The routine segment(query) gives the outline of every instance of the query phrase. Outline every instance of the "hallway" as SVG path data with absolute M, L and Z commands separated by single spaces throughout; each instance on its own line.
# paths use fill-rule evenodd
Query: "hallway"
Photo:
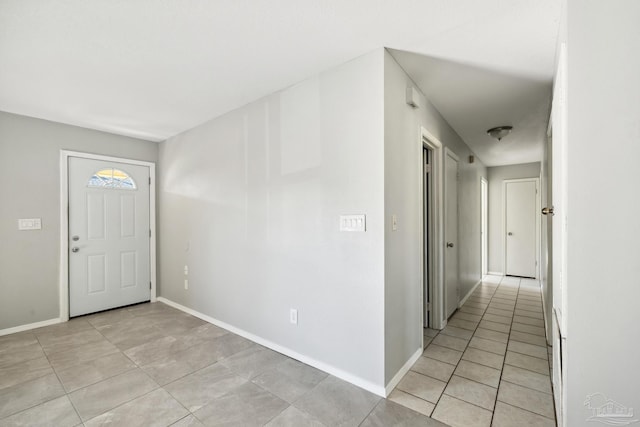
M 390 395 L 388 399 L 452 426 L 490 426 L 501 427 L 521 425 L 553 427 L 555 423 L 554 407 L 550 377 L 550 348 L 546 346 L 542 304 L 538 281 L 533 280 L 489 275 L 454 315 L 442 331 L 426 329 L 424 339 L 425 351 Z

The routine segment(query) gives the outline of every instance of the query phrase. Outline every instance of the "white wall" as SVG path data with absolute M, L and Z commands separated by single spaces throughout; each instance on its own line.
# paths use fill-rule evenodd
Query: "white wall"
M 504 246 L 503 223 L 503 212 L 504 208 L 503 195 L 503 184 L 504 180 L 526 178 L 540 178 L 540 162 L 504 166 L 492 167 L 487 168 L 488 178 L 488 223 L 488 268 L 489 272 L 504 274 Z
M 159 203 L 160 214 L 159 267 L 160 295 L 332 368 L 332 373 L 380 393 L 384 384 L 384 157 L 383 52 L 382 48 L 285 90 L 266 97 L 161 143 Z M 367 214 L 367 232 L 339 232 L 340 214 Z M 289 324 L 289 308 L 298 309 L 299 325 Z M 183 288 L 183 265 L 189 265 L 189 291 Z
M 583 404 L 588 395 L 602 392 L 606 397 L 635 410 L 633 419 L 637 419 L 640 406 L 640 370 L 637 365 L 640 352 L 640 311 L 637 306 L 640 299 L 640 201 L 638 184 L 640 180 L 640 69 L 640 3 L 636 0 L 599 1 L 595 0 L 569 0 L 567 15 L 568 44 L 567 133 L 568 137 L 567 264 L 566 280 L 568 303 L 566 340 L 567 362 L 567 426 L 592 424 L 585 421 L 592 413 Z
M 385 382 L 389 382 L 404 364 L 421 347 L 422 331 L 422 220 L 422 154 L 421 127 L 425 128 L 460 157 L 459 201 L 460 205 L 459 237 L 460 295 L 464 297 L 481 278 L 480 225 L 480 176 L 486 176 L 486 168 L 477 158 L 474 164 L 468 163 L 468 157 L 472 152 L 432 105 L 423 96 L 420 108 L 415 109 L 407 105 L 405 99 L 406 87 L 417 87 L 391 55 L 385 51 L 384 76 L 384 146 L 385 247 Z M 398 231 L 392 231 L 391 216 L 397 214 Z
M 158 148 L 156 143 L 106 133 L 8 113 L 0 112 L 0 180 L 3 184 L 0 188 L 0 288 L 0 330 L 52 319 L 59 317 L 59 303 L 60 193 L 59 161 L 61 149 L 85 152 L 154 162 L 157 158 Z M 17 231 L 18 218 L 42 218 L 42 230 Z

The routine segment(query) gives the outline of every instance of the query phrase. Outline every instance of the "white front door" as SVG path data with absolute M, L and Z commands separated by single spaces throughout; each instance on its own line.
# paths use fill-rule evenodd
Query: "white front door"
M 506 233 L 505 256 L 505 274 L 510 275 L 536 278 L 536 268 L 537 258 L 536 254 L 537 220 L 538 216 L 536 199 L 537 195 L 537 180 L 505 181 L 505 229 Z
M 150 167 L 114 162 L 74 157 L 70 157 L 68 166 L 69 222 L 69 299 L 71 317 L 150 300 Z
M 447 149 L 445 155 L 444 187 L 445 209 L 444 216 L 445 240 L 444 263 L 445 313 L 447 318 L 451 316 L 457 308 L 458 304 L 458 287 L 459 283 L 458 264 L 458 159 L 456 155 Z

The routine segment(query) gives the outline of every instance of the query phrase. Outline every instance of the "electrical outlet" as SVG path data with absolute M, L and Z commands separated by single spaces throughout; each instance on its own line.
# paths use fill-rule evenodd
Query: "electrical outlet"
M 184 281 L 184 289 L 187 290 L 188 290 L 188 281 L 186 278 Z
M 298 310 L 296 309 L 290 309 L 290 323 L 296 325 L 298 324 Z

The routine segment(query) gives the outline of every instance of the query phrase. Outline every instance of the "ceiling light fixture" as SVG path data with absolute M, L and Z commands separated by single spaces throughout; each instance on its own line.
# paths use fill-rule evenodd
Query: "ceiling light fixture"
M 513 130 L 512 126 L 498 126 L 487 130 L 487 134 L 496 139 L 499 141 L 506 136 Z

